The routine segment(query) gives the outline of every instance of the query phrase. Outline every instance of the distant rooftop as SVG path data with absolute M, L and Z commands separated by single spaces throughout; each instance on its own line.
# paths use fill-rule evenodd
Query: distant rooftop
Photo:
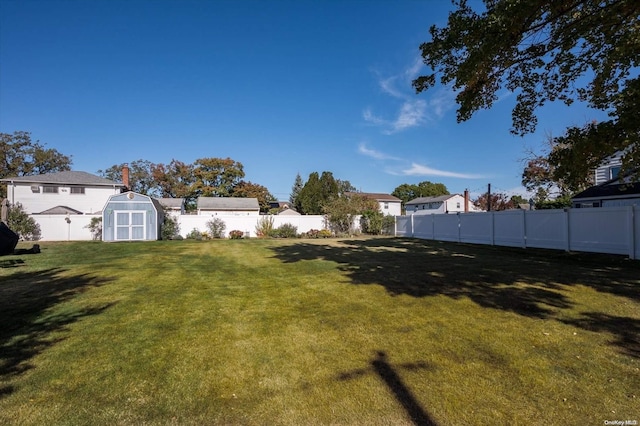
M 255 211 L 260 209 L 257 198 L 222 197 L 199 197 L 197 201 L 197 209 L 224 210 L 246 210 Z
M 122 183 L 115 182 L 83 171 L 64 171 L 53 173 L 27 176 L 13 177 L 0 179 L 0 181 L 5 182 L 37 183 L 44 184 L 88 185 L 99 186 L 110 186 L 125 187 Z

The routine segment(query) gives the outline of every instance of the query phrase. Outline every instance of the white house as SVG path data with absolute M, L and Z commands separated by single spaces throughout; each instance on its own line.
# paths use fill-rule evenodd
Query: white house
M 379 205 L 380 212 L 386 215 L 396 216 L 400 216 L 402 213 L 402 200 L 392 195 L 381 193 L 346 192 L 345 195 L 357 195 L 361 196 L 377 201 Z
M 7 185 L 7 198 L 11 204 L 21 203 L 25 211 L 29 214 L 95 214 L 101 211 L 109 197 L 115 194 L 119 194 L 125 185 L 81 171 L 65 171 L 56 173 L 6 178 L 0 180 Z
M 622 159 L 623 152 L 621 151 L 611 156 L 604 160 L 602 164 L 595 170 L 595 177 L 594 182 L 596 186 L 603 184 L 617 178 L 619 173 L 621 169 Z
M 452 194 L 450 195 L 446 195 L 431 197 L 420 197 L 410 201 L 405 204 L 406 215 L 419 214 L 441 214 L 465 212 L 465 198 L 459 194 Z M 467 212 L 476 212 L 481 211 L 470 203 L 468 203 Z
M 223 197 L 199 197 L 197 201 L 197 209 L 198 215 L 223 215 L 246 216 L 259 216 L 260 208 L 257 198 Z

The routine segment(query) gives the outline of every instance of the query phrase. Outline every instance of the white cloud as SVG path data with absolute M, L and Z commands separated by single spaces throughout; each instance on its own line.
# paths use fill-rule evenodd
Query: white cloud
M 417 76 L 424 65 L 421 57 L 417 57 L 413 63 L 403 71 L 395 75 L 383 77 L 376 71 L 378 85 L 383 93 L 402 102 L 394 119 L 374 114 L 368 107 L 363 113 L 363 117 L 366 122 L 381 127 L 384 134 L 394 134 L 410 128 L 421 126 L 428 122 L 436 122 L 455 106 L 455 91 L 443 89 L 433 92 L 429 98 L 423 99 L 417 99 L 415 94 L 411 89 L 411 81 Z
M 401 159 L 384 153 L 373 149 L 368 148 L 365 143 L 361 143 L 358 147 L 358 152 L 366 156 L 379 160 L 392 160 L 401 161 Z
M 409 128 L 418 126 L 425 122 L 426 102 L 422 100 L 416 100 L 418 101 L 405 102 L 402 107 L 397 118 L 393 123 L 391 134 Z
M 403 170 L 402 173 L 403 175 L 414 176 L 434 176 L 447 177 L 469 179 L 476 179 L 483 178 L 486 176 L 471 174 L 454 172 L 435 169 L 433 168 L 415 163 L 412 163 L 410 168 Z

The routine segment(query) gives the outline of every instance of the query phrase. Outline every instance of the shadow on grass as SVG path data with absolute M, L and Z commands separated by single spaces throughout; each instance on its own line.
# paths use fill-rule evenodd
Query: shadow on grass
M 456 299 L 467 297 L 481 306 L 512 312 L 524 316 L 544 319 L 553 318 L 558 310 L 571 308 L 571 302 L 563 293 L 564 286 L 584 285 L 603 292 L 640 301 L 640 263 L 609 255 L 569 253 L 544 250 L 518 249 L 400 238 L 374 238 L 359 240 L 343 240 L 338 244 L 302 243 L 272 247 L 276 257 L 286 263 L 320 259 L 338 263 L 339 269 L 345 272 L 353 284 L 360 285 L 376 284 L 384 286 L 391 295 L 407 295 L 418 297 L 443 295 Z M 637 348 L 639 327 L 637 321 L 630 318 L 610 318 L 605 323 L 593 318 L 575 324 L 587 328 L 597 323 L 602 331 L 610 332 L 619 337 L 616 342 L 624 352 L 639 356 Z
M 436 425 L 436 423 L 418 401 L 397 372 L 398 368 L 409 370 L 428 369 L 432 368 L 429 364 L 422 362 L 406 364 L 401 364 L 397 366 L 392 365 L 389 361 L 387 355 L 384 351 L 378 351 L 376 358 L 370 361 L 370 368 L 354 370 L 340 374 L 337 379 L 341 381 L 354 379 L 367 374 L 375 373 L 383 382 L 399 404 L 401 405 L 414 424 L 427 426 L 432 425 Z
M 84 274 L 78 275 L 63 275 L 64 269 L 50 269 L 36 272 L 16 272 L 3 279 L 0 285 L 0 380 L 5 381 L 32 368 L 31 359 L 60 340 L 52 338 L 52 333 L 63 330 L 69 325 L 85 317 L 98 314 L 111 306 L 111 304 L 69 312 L 55 314 L 53 308 L 57 305 L 68 300 L 91 287 L 102 285 L 110 280 Z M 14 392 L 13 386 L 0 387 L 0 398 Z

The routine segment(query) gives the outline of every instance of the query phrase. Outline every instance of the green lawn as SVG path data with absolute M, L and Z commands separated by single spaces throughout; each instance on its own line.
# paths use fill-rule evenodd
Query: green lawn
M 0 256 L 0 424 L 39 425 L 237 425 L 388 425 L 435 424 L 439 425 L 538 424 L 602 425 L 607 420 L 640 420 L 640 262 L 611 256 L 514 249 L 392 238 L 340 240 L 261 240 L 179 241 L 132 243 L 41 243 L 43 253 Z

